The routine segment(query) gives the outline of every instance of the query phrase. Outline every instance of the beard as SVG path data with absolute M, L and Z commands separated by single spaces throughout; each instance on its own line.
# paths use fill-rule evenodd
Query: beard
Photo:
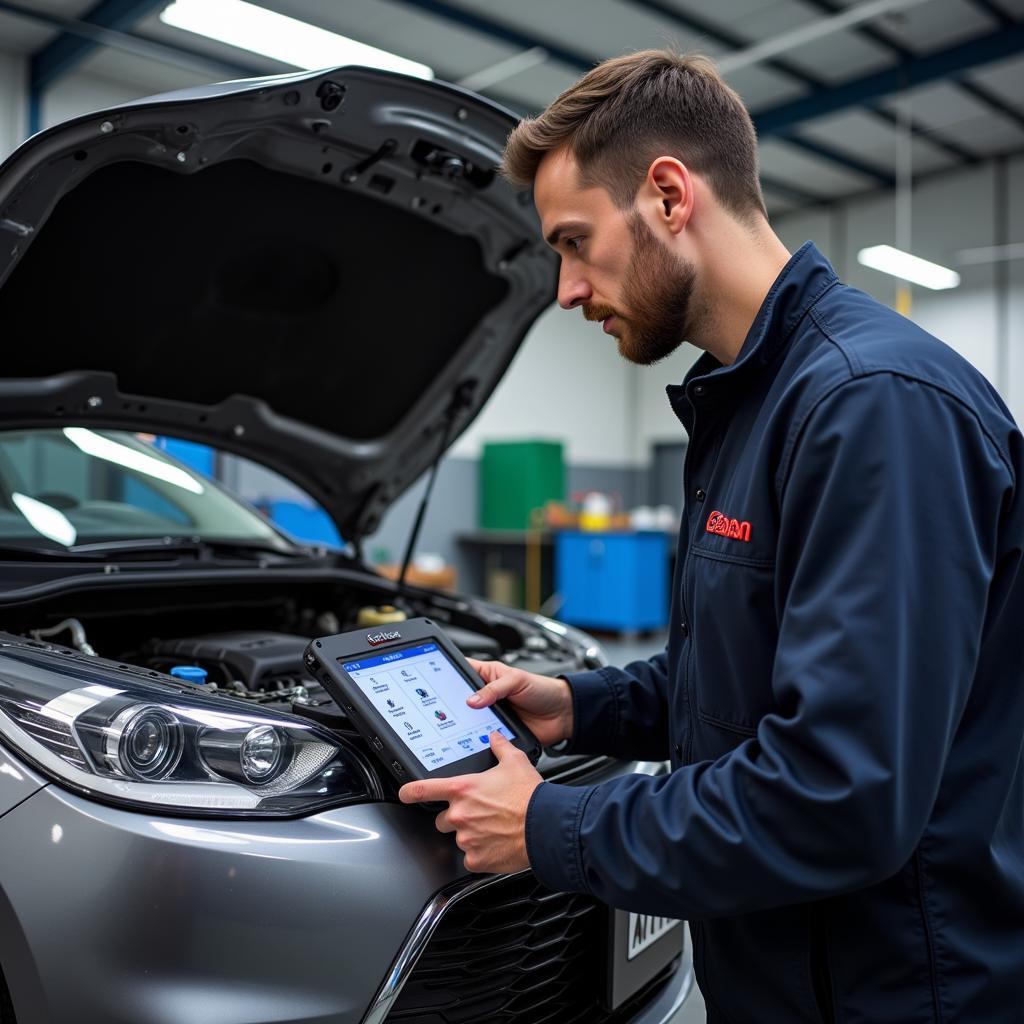
M 640 215 L 633 213 L 628 220 L 634 243 L 633 252 L 623 280 L 622 302 L 633 314 L 627 318 L 610 306 L 584 305 L 583 314 L 587 320 L 600 321 L 614 315 L 621 322 L 618 351 L 627 360 L 638 365 L 651 365 L 667 357 L 691 334 L 694 326 L 693 295 L 696 279 L 695 267 L 672 252 L 660 242 Z

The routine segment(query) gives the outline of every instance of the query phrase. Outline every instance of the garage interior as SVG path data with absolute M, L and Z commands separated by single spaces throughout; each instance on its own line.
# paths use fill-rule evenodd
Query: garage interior
M 902 310 L 965 356 L 991 380 L 1019 420 L 1024 412 L 1024 5 L 1015 0 L 938 0 L 848 4 L 837 0 L 732 0 L 711 6 L 674 0 L 602 0 L 588 3 L 502 5 L 482 0 L 361 0 L 339 4 L 295 0 L 259 6 L 341 37 L 322 44 L 344 47 L 350 39 L 407 61 L 399 68 L 463 85 L 525 116 L 539 111 L 594 63 L 611 55 L 661 45 L 711 54 L 752 111 L 759 136 L 763 189 L 772 223 L 791 251 L 811 238 L 833 263 L 841 279 Z M 607 574 L 655 573 L 655 591 L 667 590 L 686 440 L 664 397 L 665 384 L 680 382 L 698 353 L 688 345 L 654 368 L 629 365 L 580 318 L 553 308 L 537 321 L 494 396 L 444 458 L 416 544 L 411 578 L 551 614 L 608 633 L 610 644 L 664 627 L 665 599 L 596 606 Z M 157 2 L 66 2 L 0 3 L 0 156 L 5 156 L 30 134 L 66 119 L 145 96 L 235 78 L 287 73 L 297 65 L 243 47 L 246 32 L 211 2 L 190 30 L 189 5 Z M 342 540 L 328 516 L 295 485 L 247 461 L 166 438 L 172 452 L 211 474 L 305 540 L 334 544 Z M 425 478 L 396 502 L 363 548 L 364 558 L 394 573 L 401 563 L 426 484 Z M 957 284 L 936 291 L 865 264 L 864 250 L 886 244 L 953 271 Z M 612 526 L 638 535 L 605 550 L 598 534 Z M 582 518 L 592 536 L 555 541 Z M 203 32 L 237 39 L 234 46 Z
M 228 80 L 363 63 L 459 84 L 523 116 L 537 113 L 597 62 L 618 54 L 664 45 L 710 54 L 749 107 L 758 131 L 763 190 L 772 224 L 790 251 L 813 239 L 845 281 L 906 315 L 953 347 L 989 378 L 1019 423 L 1024 421 L 1024 0 L 573 0 L 566 2 L 475 0 L 260 0 L 255 5 L 213 0 L 0 0 L 0 162 L 31 136 L 60 122 L 148 96 Z M 550 616 L 597 634 L 614 664 L 651 654 L 665 641 L 675 540 L 683 504 L 682 471 L 687 439 L 664 396 L 665 385 L 679 383 L 700 353 L 688 345 L 651 368 L 626 363 L 598 327 L 552 305 L 535 323 L 492 398 L 441 460 L 426 505 L 429 472 L 397 499 L 359 552 L 368 563 L 414 584 L 469 594 Z M 306 544 L 344 547 L 346 542 L 326 512 L 296 484 L 247 458 L 163 434 L 153 442 L 192 469 L 216 479 Z M 275 41 L 244 29 L 240 8 L 278 13 L 321 33 Z M 923 272 L 892 261 L 892 249 L 928 262 Z M 686 1021 L 704 1019 L 696 999 Z M 386 331 L 389 311 L 383 304 L 377 326 Z M 170 211 L 154 230 L 173 230 Z M 146 338 L 138 337 L 138 359 L 146 360 Z

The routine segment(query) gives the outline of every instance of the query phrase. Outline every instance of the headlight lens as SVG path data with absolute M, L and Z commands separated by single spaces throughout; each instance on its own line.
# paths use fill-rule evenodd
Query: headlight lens
M 267 725 L 258 725 L 244 733 L 238 730 L 208 729 L 201 734 L 199 740 L 200 755 L 204 761 L 214 772 L 231 779 L 256 785 L 265 784 L 278 776 L 284 759 L 287 737 L 274 727 Z
M 158 780 L 168 777 L 177 765 L 182 752 L 182 726 L 173 715 L 160 707 L 148 706 L 129 706 L 117 715 L 106 730 L 105 753 L 107 764 L 114 770 L 126 776 L 144 780 Z
M 282 753 L 282 742 L 280 734 L 273 728 L 268 726 L 258 726 L 248 732 L 242 742 L 240 752 L 240 758 L 243 775 L 252 783 L 260 783 L 271 777 L 281 761 Z
M 343 740 L 303 720 L 212 694 L 168 676 L 28 643 L 0 642 L 0 738 L 55 780 L 105 800 L 197 815 L 296 815 L 339 804 L 379 798 L 379 784 L 360 754 Z

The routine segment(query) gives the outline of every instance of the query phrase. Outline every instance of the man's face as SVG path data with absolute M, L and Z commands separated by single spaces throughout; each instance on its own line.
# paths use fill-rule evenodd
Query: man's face
M 617 337 L 620 354 L 629 361 L 643 365 L 654 363 L 674 351 L 687 337 L 696 270 L 662 243 L 637 211 L 619 211 L 604 187 L 581 188 L 574 159 L 563 151 L 556 151 L 543 158 L 535 180 L 535 202 L 542 221 L 544 237 L 561 256 L 558 302 L 566 310 L 581 305 L 585 319 L 602 322 L 605 332 Z

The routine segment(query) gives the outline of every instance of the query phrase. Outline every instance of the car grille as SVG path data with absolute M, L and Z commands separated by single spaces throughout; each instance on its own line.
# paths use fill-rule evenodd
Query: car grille
M 607 968 L 607 909 L 588 895 L 553 893 L 541 886 L 531 874 L 525 873 L 495 882 L 464 898 L 446 912 L 387 1017 L 387 1024 L 611 1024 L 630 1018 L 675 967 L 671 965 L 616 1014 L 610 1014 L 601 1007 Z

